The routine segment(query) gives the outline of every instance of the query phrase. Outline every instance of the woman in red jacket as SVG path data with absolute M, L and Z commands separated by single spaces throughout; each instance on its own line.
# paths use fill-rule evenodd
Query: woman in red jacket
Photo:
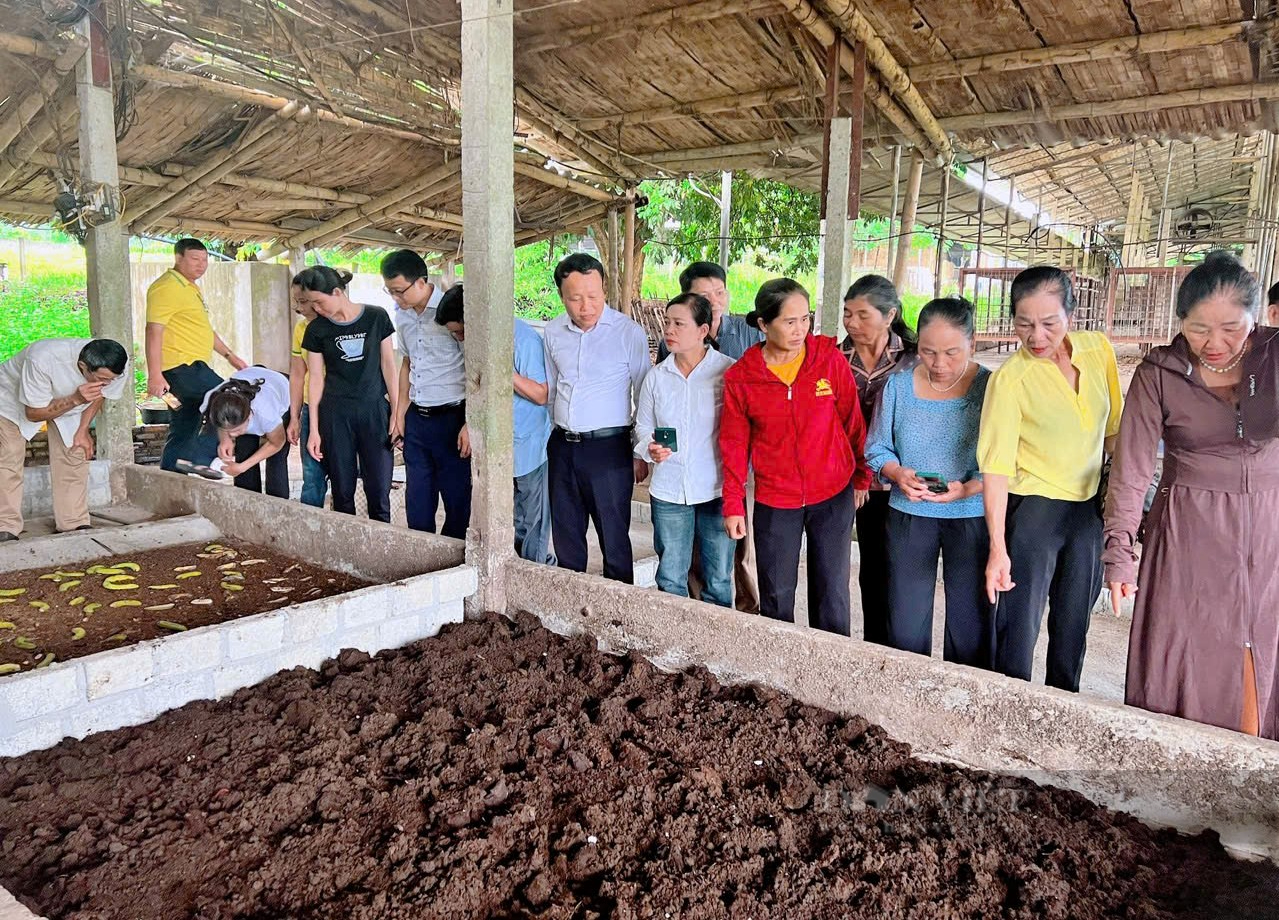
M 762 285 L 747 321 L 765 334 L 764 342 L 751 348 L 725 373 L 720 439 L 724 477 L 723 510 L 727 534 L 737 540 L 745 536 L 745 484 L 749 465 L 754 470 L 756 490 L 754 539 L 758 560 L 762 614 L 793 623 L 801 537 L 807 534 L 809 622 L 818 629 L 848 635 L 850 614 L 850 550 L 855 510 L 865 502 L 873 475 L 864 460 L 866 428 L 859 404 L 855 379 L 833 338 L 810 335 L 810 306 L 807 291 L 792 279 L 775 279 Z

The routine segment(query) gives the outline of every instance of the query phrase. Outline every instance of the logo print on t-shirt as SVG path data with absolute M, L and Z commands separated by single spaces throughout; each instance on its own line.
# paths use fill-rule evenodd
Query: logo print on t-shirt
M 342 353 L 343 360 L 349 362 L 355 362 L 363 359 L 365 346 L 366 333 L 360 333 L 336 337 L 335 341 Z

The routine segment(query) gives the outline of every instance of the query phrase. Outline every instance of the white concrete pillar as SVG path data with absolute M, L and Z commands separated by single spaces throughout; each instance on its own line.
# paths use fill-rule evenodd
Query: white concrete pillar
M 242 263 L 247 266 L 251 299 L 252 333 L 252 354 L 254 363 L 285 373 L 289 371 L 291 355 L 292 312 L 290 298 L 291 275 L 288 267 L 277 263 Z
M 816 303 L 818 330 L 823 335 L 839 336 L 842 311 L 842 298 L 849 279 L 849 231 L 848 208 L 852 119 L 847 117 L 838 117 L 831 120 L 826 210 L 819 276 L 820 284 Z
M 513 350 L 514 153 L 510 135 L 513 118 L 513 0 L 461 0 L 463 260 L 466 270 L 466 327 L 467 419 L 472 445 L 473 502 L 465 556 L 478 570 L 478 591 L 467 600 L 469 613 L 506 610 L 505 565 L 514 557 L 512 388 Z
M 79 109 L 79 155 L 83 190 L 86 195 L 101 191 L 101 199 L 112 209 L 119 207 L 119 182 L 111 59 L 101 17 L 84 16 L 75 29 L 91 46 L 76 68 L 76 90 Z M 114 339 L 134 353 L 128 230 L 118 216 L 92 227 L 86 233 L 87 294 L 92 335 Z M 134 391 L 130 384 L 121 400 L 107 401 L 96 419 L 98 457 L 112 462 L 111 491 L 113 502 L 126 500 L 124 468 L 133 462 L 132 431 L 136 415 Z M 132 363 L 125 373 L 132 374 Z

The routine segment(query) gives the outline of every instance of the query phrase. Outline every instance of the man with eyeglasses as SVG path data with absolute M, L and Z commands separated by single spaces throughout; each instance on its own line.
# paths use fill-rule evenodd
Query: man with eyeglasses
M 735 361 L 740 359 L 750 347 L 763 341 L 763 332 L 746 324 L 745 317 L 728 313 L 729 299 L 725 269 L 717 263 L 698 261 L 687 266 L 679 277 L 681 292 L 698 294 L 707 298 L 712 308 L 711 334 L 720 352 Z M 734 562 L 735 606 L 740 612 L 759 613 L 759 594 L 754 547 L 750 531 L 753 526 L 753 478 L 748 484 L 747 518 L 748 530 L 747 536 L 737 542 Z M 695 549 L 690 575 L 690 596 L 700 598 L 700 561 Z M 668 352 L 663 341 L 658 349 L 658 364 L 667 358 Z
M 465 423 L 465 380 L 462 348 L 445 327 L 436 323 L 436 312 L 444 292 L 428 280 L 426 263 L 417 253 L 402 249 L 385 256 L 380 267 L 386 291 L 396 303 L 394 319 L 404 356 L 399 375 L 399 416 L 393 431 L 402 439 L 406 478 L 406 515 L 409 528 L 434 533 L 436 513 L 442 497 L 445 511 L 442 535 L 464 540 L 469 523 L 471 504 L 470 437 Z

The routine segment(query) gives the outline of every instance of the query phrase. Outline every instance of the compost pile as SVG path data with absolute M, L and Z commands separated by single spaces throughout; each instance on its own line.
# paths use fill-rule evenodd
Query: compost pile
M 485 618 L 375 658 L 349 650 L 317 672 L 297 668 L 218 703 L 200 701 L 146 724 L 0 762 L 0 882 L 35 910 L 52 918 L 514 918 L 1063 918 L 1274 917 L 1279 868 L 1230 861 L 1210 834 L 1188 839 L 1097 807 L 1076 794 L 1039 788 L 1029 782 L 911 760 L 909 749 L 859 718 L 840 718 L 765 689 L 722 686 L 704 670 L 666 676 L 638 657 L 605 656 L 586 638 L 563 640 L 528 619 Z
M 0 573 L 0 677 L 165 635 L 352 590 L 368 584 L 352 576 L 329 571 L 250 544 L 197 543 L 108 558 L 100 562 Z

